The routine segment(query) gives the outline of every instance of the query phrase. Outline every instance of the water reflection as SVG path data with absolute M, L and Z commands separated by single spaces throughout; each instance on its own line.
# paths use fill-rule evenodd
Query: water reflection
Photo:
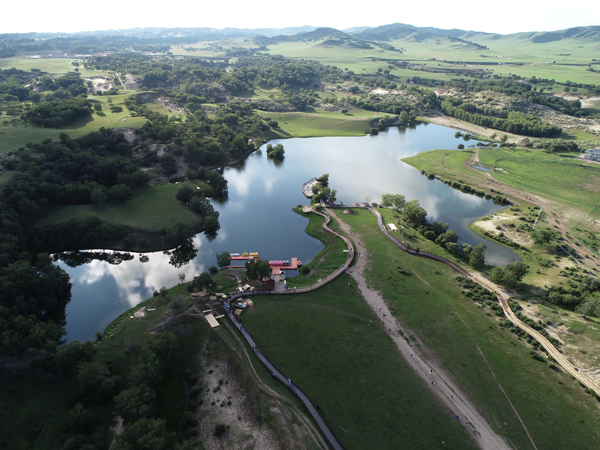
M 337 190 L 338 201 L 348 204 L 370 197 L 378 203 L 383 193 L 401 193 L 409 200 L 417 199 L 427 211 L 429 221 L 443 220 L 459 233 L 461 243 L 477 244 L 484 241 L 487 245 L 486 260 L 492 264 L 505 264 L 517 258 L 512 250 L 477 235 L 469 230 L 469 223 L 476 218 L 499 211 L 502 207 L 482 198 L 455 190 L 437 180 L 430 181 L 417 170 L 401 161 L 405 157 L 430 149 L 455 147 L 454 130 L 430 124 L 413 128 L 391 129 L 376 136 L 329 138 L 293 139 L 270 142 L 274 145 L 280 142 L 285 146 L 285 160 L 279 165 L 257 151 L 239 166 L 224 168 L 224 176 L 228 179 L 229 200 L 215 198 L 212 202 L 219 214 L 220 227 L 218 234 L 198 235 L 166 256 L 162 252 L 146 254 L 147 262 L 141 261 L 139 257 L 124 257 L 118 266 L 106 259 L 82 256 L 83 265 L 70 267 L 74 258 L 56 262 L 71 275 L 74 284 L 71 303 L 67 307 L 67 339 L 88 339 L 129 308 L 152 296 L 154 291 L 177 284 L 181 273 L 189 280 L 216 263 L 216 254 L 226 250 L 232 253 L 258 252 L 263 259 L 289 259 L 294 256 L 308 263 L 324 246 L 304 232 L 308 221 L 291 210 L 295 205 L 308 203 L 301 191 L 301 185 L 314 176 L 329 173 L 330 188 Z

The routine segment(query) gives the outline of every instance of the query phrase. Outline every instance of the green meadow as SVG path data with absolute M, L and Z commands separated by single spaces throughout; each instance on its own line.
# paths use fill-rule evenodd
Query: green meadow
M 438 262 L 406 255 L 379 232 L 374 214 L 360 209 L 355 215 L 343 216 L 373 256 L 365 275 L 370 286 L 381 293 L 402 324 L 413 332 L 427 349 L 427 354 L 441 362 L 457 383 L 486 415 L 492 427 L 511 442 L 515 448 L 531 448 L 531 444 L 508 401 L 514 405 L 538 448 L 570 448 L 584 449 L 600 445 L 597 431 L 600 426 L 600 414 L 596 398 L 586 393 L 570 376 L 554 366 L 530 358 L 531 347 L 516 336 L 500 327 L 501 318 L 488 306 L 480 305 L 463 295 L 454 271 Z M 398 274 L 399 267 L 406 271 L 406 275 Z M 507 392 L 505 397 L 498 384 Z M 406 336 L 413 342 L 413 336 Z
M 177 184 L 161 184 L 143 187 L 135 190 L 133 199 L 125 203 L 119 203 L 113 202 L 102 205 L 85 204 L 79 205 L 62 205 L 53 207 L 45 217 L 38 221 L 36 225 L 44 227 L 71 218 L 85 216 L 96 216 L 107 223 L 123 225 L 135 229 L 153 233 L 172 226 L 180 222 L 195 226 L 202 224 L 202 217 L 195 213 L 188 207 L 175 199 L 175 195 L 183 183 Z M 197 185 L 209 189 L 206 184 L 200 181 L 186 182 L 195 190 Z
M 83 118 L 63 127 L 57 128 L 44 128 L 22 123 L 13 124 L 4 116 L 0 117 L 0 153 L 15 150 L 29 142 L 34 143 L 48 138 L 56 141 L 61 133 L 65 133 L 74 139 L 98 130 L 102 127 L 113 129 L 118 128 L 140 128 L 148 120 L 144 117 L 131 117 L 129 111 L 125 108 L 124 101 L 130 94 L 120 94 L 112 96 L 90 96 L 89 99 L 98 101 L 102 104 L 103 110 L 101 114 L 94 113 L 89 117 Z M 109 108 L 109 98 L 113 105 L 123 107 L 123 112 L 112 113 Z M 164 107 L 157 105 L 158 112 L 163 112 Z
M 311 269 L 309 275 L 300 275 L 286 280 L 289 287 L 300 287 L 312 284 L 332 273 L 342 265 L 349 254 L 343 252 L 347 249 L 346 243 L 321 227 L 325 220 L 322 216 L 312 213 L 303 213 L 301 208 L 296 207 L 293 211 L 309 219 L 309 222 L 306 229 L 306 233 L 322 242 L 325 246 L 322 251 L 317 254 L 309 264 L 303 264 Z
M 315 292 L 290 296 L 265 296 L 254 299 L 255 306 L 241 316 L 242 321 L 253 334 L 266 355 L 307 392 L 317 406 L 346 449 L 437 448 L 444 440 L 448 448 L 474 448 L 475 444 L 450 412 L 433 397 L 422 380 L 410 369 L 391 340 L 379 325 L 379 320 L 361 297 L 355 282 L 349 275 L 344 275 Z
M 259 111 L 254 111 L 258 114 L 264 117 L 268 117 L 278 122 L 279 129 L 273 131 L 280 137 L 315 137 L 338 136 L 363 136 L 369 132 L 373 120 L 384 115 L 380 113 L 376 113 L 359 109 L 353 109 L 346 115 L 339 113 L 330 113 L 316 110 L 312 113 L 279 113 Z

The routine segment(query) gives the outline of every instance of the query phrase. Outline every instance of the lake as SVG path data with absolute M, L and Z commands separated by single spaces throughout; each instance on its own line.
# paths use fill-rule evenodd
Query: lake
M 171 287 L 179 283 L 179 274 L 185 274 L 187 281 L 216 264 L 216 254 L 225 251 L 232 253 L 259 252 L 261 259 L 289 259 L 296 257 L 307 263 L 322 250 L 323 244 L 304 233 L 308 220 L 290 210 L 300 204 L 309 204 L 301 191 L 302 184 L 315 176 L 329 173 L 329 186 L 337 191 L 337 201 L 349 204 L 367 199 L 378 202 L 385 193 L 404 194 L 407 200 L 417 199 L 427 212 L 429 222 L 442 220 L 459 233 L 461 242 L 476 245 L 483 242 L 487 245 L 486 263 L 504 265 L 519 258 L 512 250 L 469 231 L 469 224 L 475 219 L 504 209 L 490 201 L 458 191 L 437 180 L 429 180 L 413 167 L 400 160 L 429 149 L 456 148 L 455 130 L 431 124 L 410 128 L 392 128 L 375 136 L 293 139 L 270 141 L 274 145 L 281 142 L 285 148 L 285 160 L 281 163 L 267 158 L 265 151 L 257 151 L 240 165 L 223 169 L 229 184 L 228 201 L 212 202 L 220 214 L 221 227 L 216 238 L 210 243 L 202 233 L 193 239 L 199 254 L 190 263 L 178 268 L 168 263 L 170 258 L 162 252 L 145 254 L 148 262 L 143 262 L 136 253 L 132 260 L 114 264 L 98 260 L 76 267 L 70 267 L 60 260 L 58 264 L 70 274 L 73 285 L 72 300 L 66 310 L 68 340 L 93 339 L 96 330 L 103 331 L 116 317 L 137 304 L 149 298 L 162 287 Z

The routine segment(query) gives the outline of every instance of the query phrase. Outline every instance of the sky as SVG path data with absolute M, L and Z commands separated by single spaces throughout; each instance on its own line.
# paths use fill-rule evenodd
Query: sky
M 376 26 L 398 22 L 422 27 L 451 28 L 505 34 L 528 31 L 551 31 L 577 26 L 600 25 L 600 8 L 597 0 L 579 0 L 574 4 L 560 0 L 503 0 L 499 2 L 475 0 L 441 0 L 380 2 L 373 4 L 362 1 L 344 2 L 329 0 L 304 0 L 300 2 L 267 0 L 252 0 L 155 2 L 136 0 L 104 0 L 100 2 L 64 0 L 30 0 L 25 3 L 12 1 L 2 6 L 0 33 L 37 32 L 68 32 L 121 29 L 143 27 L 275 28 L 306 25 L 331 27 L 341 29 L 362 26 Z

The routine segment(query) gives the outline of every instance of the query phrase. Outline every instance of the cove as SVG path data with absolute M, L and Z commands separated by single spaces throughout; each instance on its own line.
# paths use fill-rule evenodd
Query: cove
M 193 239 L 199 254 L 189 263 L 178 268 L 169 263 L 170 257 L 162 252 L 145 254 L 143 259 L 137 253 L 132 260 L 114 264 L 97 260 L 73 268 L 61 261 L 56 263 L 69 273 L 73 284 L 71 301 L 67 308 L 67 340 L 93 339 L 95 330 L 102 331 L 120 314 L 150 297 L 163 286 L 167 288 L 179 283 L 179 274 L 186 274 L 186 282 L 216 263 L 216 254 L 225 250 L 231 253 L 258 252 L 263 259 L 288 259 L 295 257 L 308 263 L 324 246 L 304 232 L 308 221 L 291 210 L 296 205 L 309 203 L 301 191 L 301 185 L 314 176 L 329 173 L 330 187 L 338 191 L 337 200 L 347 204 L 366 200 L 379 202 L 384 193 L 401 193 L 409 200 L 417 199 L 428 214 L 428 222 L 442 220 L 459 233 L 459 243 L 487 244 L 486 263 L 504 265 L 519 258 L 512 250 L 480 236 L 469 230 L 469 223 L 478 218 L 504 209 L 488 200 L 453 189 L 438 180 L 429 180 L 401 159 L 430 149 L 456 148 L 455 130 L 431 124 L 409 128 L 391 128 L 375 136 L 291 139 L 271 141 L 273 145 L 281 142 L 285 148 L 285 160 L 281 163 L 267 158 L 265 152 L 260 150 L 251 155 L 240 165 L 224 168 L 224 174 L 230 184 L 228 201 L 212 201 L 220 215 L 221 230 L 211 243 L 202 233 Z

